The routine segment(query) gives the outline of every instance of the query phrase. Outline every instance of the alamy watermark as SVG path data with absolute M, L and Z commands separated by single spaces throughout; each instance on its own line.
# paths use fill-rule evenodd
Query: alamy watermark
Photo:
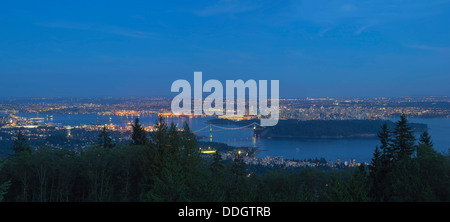
M 240 80 L 226 80 L 225 105 L 225 113 L 224 110 L 223 87 L 221 82 L 213 79 L 206 81 L 203 85 L 202 76 L 202 72 L 194 72 L 194 87 L 193 91 L 194 97 L 192 100 L 192 95 L 191 84 L 186 80 L 181 79 L 173 82 L 171 88 L 171 92 L 180 92 L 173 99 L 171 105 L 171 110 L 174 115 L 191 115 L 193 110 L 193 115 L 216 115 L 237 116 L 252 115 L 260 117 L 260 126 L 273 126 L 277 124 L 279 119 L 279 80 L 270 80 L 271 89 L 270 94 L 270 99 L 268 99 L 267 80 L 259 80 L 258 83 L 252 79 L 246 81 Z M 203 93 L 212 93 L 204 99 L 203 98 Z M 246 95 L 246 89 L 248 89 L 248 101 Z M 245 109 L 248 104 L 248 110 Z M 270 101 L 270 106 L 267 102 Z M 192 101 L 194 103 L 192 108 Z

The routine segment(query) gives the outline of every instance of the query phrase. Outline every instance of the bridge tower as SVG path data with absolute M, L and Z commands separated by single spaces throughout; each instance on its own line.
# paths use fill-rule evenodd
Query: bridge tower
M 212 126 L 210 123 L 210 142 L 212 142 L 212 136 L 213 138 L 212 133 Z
M 67 129 L 67 138 L 71 138 L 72 137 L 71 133 L 71 129 L 73 129 L 73 127 L 69 126 L 64 127 Z

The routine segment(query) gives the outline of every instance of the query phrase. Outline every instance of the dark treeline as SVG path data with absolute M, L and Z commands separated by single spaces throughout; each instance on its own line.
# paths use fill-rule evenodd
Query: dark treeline
M 293 119 L 287 120 L 280 120 L 278 124 L 274 126 L 261 129 L 256 131 L 259 136 L 266 138 L 270 137 L 273 138 L 284 138 L 282 137 L 297 138 L 323 139 L 330 138 L 330 139 L 337 138 L 355 138 L 376 137 L 377 132 L 380 127 L 385 124 L 391 129 L 395 128 L 395 123 L 389 120 L 383 121 L 385 120 L 315 120 L 301 121 Z M 426 124 L 416 123 L 410 123 L 410 125 L 414 131 L 422 132 L 427 128 Z
M 450 152 L 445 155 L 436 152 L 433 148 L 433 144 L 430 136 L 426 130 L 422 133 L 417 143 L 410 126 L 409 126 L 405 115 L 401 115 L 400 120 L 397 122 L 394 130 L 390 130 L 386 124 L 383 125 L 378 133 L 381 145 L 376 147 L 370 168 L 368 180 L 369 193 L 373 201 L 450 201 Z
M 287 119 L 285 120 L 279 120 L 275 126 L 257 127 L 256 134 L 261 137 L 266 138 L 270 137 L 273 138 L 302 138 L 317 139 L 352 138 L 357 138 L 376 137 L 377 132 L 383 124 L 387 124 L 388 128 L 391 129 L 395 128 L 395 123 L 389 120 L 309 120 L 305 121 L 294 119 Z M 245 126 L 255 122 L 255 120 L 243 120 L 237 121 L 226 119 L 213 119 L 206 121 L 211 124 Z M 427 125 L 422 123 L 409 123 L 409 126 L 416 132 L 422 132 L 426 130 Z
M 109 201 L 211 201 L 219 202 L 232 201 L 384 201 L 450 201 L 449 171 L 450 173 L 449 155 L 443 155 L 433 150 L 430 136 L 425 132 L 417 142 L 407 124 L 406 117 L 402 116 L 392 132 L 384 125 L 378 134 L 382 146 L 375 148 L 372 164 L 368 167 L 362 165 L 356 168 L 338 169 L 306 168 L 294 170 L 280 168 L 275 170 L 269 169 L 257 174 L 244 164 L 242 155 L 237 153 L 233 161 L 223 161 L 218 152 L 210 158 L 203 158 L 198 151 L 197 139 L 186 123 L 181 131 L 173 124 L 168 125 L 161 116 L 156 123 L 156 130 L 149 133 L 144 130 L 137 118 L 133 127 L 132 143 L 128 145 L 115 145 L 105 126 L 98 137 L 98 145 L 79 152 L 67 149 L 54 149 L 43 147 L 32 150 L 20 132 L 13 146 L 14 154 L 2 159 L 0 163 L 0 201 L 86 202 Z

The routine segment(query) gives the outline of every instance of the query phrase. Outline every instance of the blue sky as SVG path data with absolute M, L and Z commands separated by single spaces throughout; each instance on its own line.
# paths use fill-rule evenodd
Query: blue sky
M 280 97 L 357 96 L 401 96 L 450 95 L 450 1 L 446 0 L 383 0 L 365 1 L 361 0 L 247 1 L 230 0 L 196 1 L 29 1 L 2 1 L 0 12 L 0 97 L 33 96 L 171 96 L 170 87 L 173 81 L 183 78 L 193 83 L 193 71 L 203 71 L 203 80 L 218 79 L 225 83 L 226 79 L 280 80 Z

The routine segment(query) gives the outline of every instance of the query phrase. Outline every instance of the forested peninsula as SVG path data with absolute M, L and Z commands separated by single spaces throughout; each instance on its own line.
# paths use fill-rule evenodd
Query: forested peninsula
M 262 138 L 293 138 L 316 139 L 329 139 L 352 138 L 377 138 L 377 133 L 383 124 L 387 123 L 388 128 L 392 129 L 395 127 L 395 123 L 389 120 L 317 120 L 301 121 L 293 119 L 289 119 L 287 120 L 279 120 L 277 125 L 269 127 L 261 127 L 257 125 L 256 126 L 255 134 Z M 259 122 L 259 120 L 246 120 L 236 121 L 224 119 L 213 119 L 208 121 L 209 124 L 226 125 L 234 125 L 243 126 L 248 125 L 254 122 Z M 427 124 L 417 123 L 408 123 L 412 130 L 419 133 L 425 131 L 427 128 Z

